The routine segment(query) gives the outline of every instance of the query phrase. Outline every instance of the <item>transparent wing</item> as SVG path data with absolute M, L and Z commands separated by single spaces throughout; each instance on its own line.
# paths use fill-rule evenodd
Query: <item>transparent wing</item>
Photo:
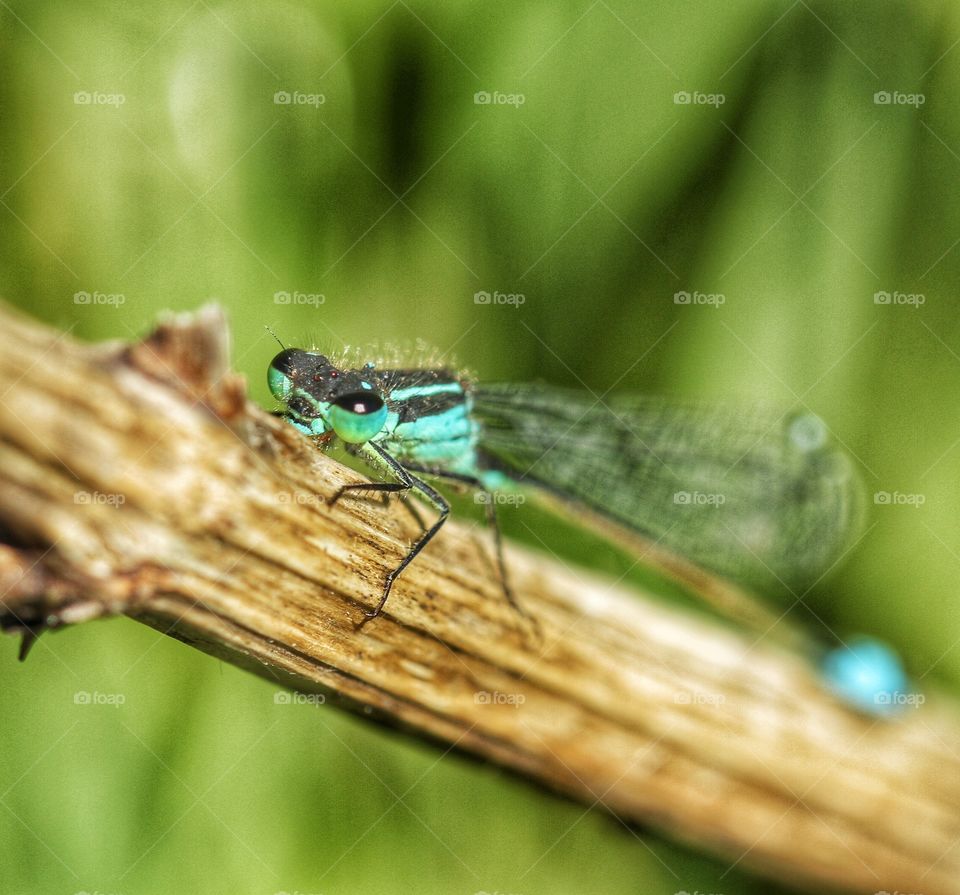
M 673 403 L 660 399 L 628 396 L 599 403 L 586 393 L 533 385 L 479 385 L 473 392 L 475 415 L 482 424 L 481 451 L 485 462 L 519 481 L 537 484 L 578 502 L 705 567 L 746 583 L 796 588 L 811 584 L 835 562 L 860 530 L 864 510 L 859 480 L 849 455 L 838 446 L 819 417 L 803 412 L 779 412 L 768 407 L 731 407 Z

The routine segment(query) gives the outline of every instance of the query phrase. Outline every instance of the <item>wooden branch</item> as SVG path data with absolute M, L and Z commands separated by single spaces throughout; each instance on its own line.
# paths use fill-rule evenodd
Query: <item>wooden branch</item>
M 358 629 L 364 608 L 375 605 L 385 572 L 398 561 L 415 531 L 408 514 L 372 501 L 344 500 L 331 510 L 325 499 L 357 475 L 319 452 L 291 427 L 246 402 L 244 382 L 227 368 L 227 325 L 216 307 L 167 320 L 142 344 L 85 346 L 0 307 L 0 559 L 3 626 L 22 633 L 121 612 L 235 663 L 307 691 L 321 691 L 423 736 L 450 743 L 632 822 L 651 823 L 685 841 L 784 882 L 866 892 L 960 893 L 960 727 L 954 705 L 936 694 L 895 721 L 866 720 L 831 699 L 801 656 L 674 607 L 517 547 L 507 557 L 519 599 L 540 624 L 539 637 L 504 603 L 486 550 L 466 528 L 453 522 L 398 581 L 385 615 Z

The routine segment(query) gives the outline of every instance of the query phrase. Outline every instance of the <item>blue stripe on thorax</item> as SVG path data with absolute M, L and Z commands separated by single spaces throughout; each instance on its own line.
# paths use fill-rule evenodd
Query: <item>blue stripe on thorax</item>
M 389 401 L 403 401 L 412 398 L 423 398 L 438 394 L 451 393 L 463 393 L 462 385 L 458 382 L 440 382 L 432 384 L 395 389 L 388 396 Z

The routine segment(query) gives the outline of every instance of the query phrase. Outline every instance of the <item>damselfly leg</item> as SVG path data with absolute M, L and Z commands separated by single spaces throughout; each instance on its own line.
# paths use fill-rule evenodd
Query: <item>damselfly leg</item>
M 392 493 L 412 491 L 432 505 L 440 514 L 431 527 L 425 529 L 398 566 L 387 575 L 380 601 L 374 610 L 364 610 L 367 622 L 381 613 L 390 594 L 394 582 L 401 573 L 439 531 L 449 515 L 450 507 L 445 498 L 425 482 L 413 475 L 391 455 L 376 443 L 368 442 L 356 451 L 374 466 L 394 475 L 398 482 L 353 483 L 342 486 L 329 502 L 332 506 L 348 491 Z
M 483 483 L 479 478 L 466 474 L 452 472 L 439 468 L 408 464 L 407 469 L 436 477 L 445 480 L 462 484 L 474 489 L 482 494 L 487 525 L 492 530 L 498 575 L 503 593 L 508 603 L 517 614 L 536 625 L 535 619 L 520 605 L 511 586 L 504 555 L 502 535 L 496 510 L 495 496 Z

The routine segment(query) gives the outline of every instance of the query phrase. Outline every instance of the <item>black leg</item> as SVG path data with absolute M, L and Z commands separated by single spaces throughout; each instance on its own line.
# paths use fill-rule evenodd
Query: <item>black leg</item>
M 342 487 L 331 503 L 334 503 L 346 490 L 361 490 L 387 492 L 412 491 L 427 501 L 437 509 L 439 516 L 432 526 L 426 529 L 412 546 L 400 564 L 387 575 L 381 599 L 373 611 L 365 611 L 366 621 L 376 617 L 381 613 L 391 591 L 394 581 L 442 527 L 450 512 L 450 506 L 442 496 L 427 484 L 413 475 L 391 455 L 378 445 L 368 442 L 363 452 L 367 458 L 374 461 L 374 465 L 382 467 L 394 475 L 399 481 L 395 483 L 361 483 Z M 419 519 L 419 514 L 414 510 L 415 517 Z
M 503 551 L 502 535 L 498 520 L 494 498 L 492 493 L 484 489 L 486 499 L 484 505 L 488 526 L 492 529 L 499 576 L 503 592 L 508 602 L 517 613 L 528 620 L 533 621 L 532 617 L 522 607 L 517 600 L 510 583 Z
M 356 483 L 343 486 L 328 501 L 329 505 L 334 506 L 347 491 L 368 492 L 380 493 L 380 504 L 385 507 L 389 505 L 389 499 L 391 494 L 402 492 L 410 490 L 405 485 L 392 483 Z M 401 500 L 402 505 L 414 519 L 422 530 L 427 528 L 421 516 L 414 506 L 405 500 Z
M 397 483 L 353 483 L 344 485 L 330 498 L 328 502 L 331 506 L 335 505 L 346 492 L 351 491 L 369 492 L 392 493 L 409 490 L 413 485 L 404 481 Z M 398 470 L 403 468 L 397 464 Z
M 405 485 L 404 490 L 411 489 L 432 504 L 439 511 L 439 517 L 430 528 L 426 530 L 414 544 L 399 565 L 387 575 L 381 600 L 375 610 L 365 613 L 368 619 L 374 618 L 382 611 L 394 582 L 397 577 L 421 551 L 440 529 L 449 515 L 450 507 L 446 500 L 436 491 L 424 482 L 413 476 L 394 458 L 379 446 L 371 443 L 370 447 L 381 457 L 384 462 Z
M 503 549 L 502 535 L 497 516 L 494 496 L 478 478 L 465 474 L 451 472 L 440 469 L 408 464 L 407 469 L 462 483 L 479 490 L 485 495 L 484 507 L 487 524 L 492 530 L 499 578 L 504 595 L 508 603 L 520 616 L 536 624 L 534 619 L 523 609 L 517 600 L 510 584 Z
M 422 531 L 425 531 L 427 527 L 422 516 L 414 503 L 406 499 L 406 494 L 399 499 L 399 502 L 417 523 Z
M 336 504 L 345 492 L 353 490 L 359 492 L 372 491 L 381 494 L 381 505 L 385 507 L 389 504 L 389 498 L 391 494 L 396 493 L 407 492 L 411 489 L 404 485 L 395 485 L 387 482 L 385 488 L 382 483 L 358 483 L 341 487 L 338 491 L 328 502 L 331 506 Z M 413 504 L 406 500 L 404 494 L 399 501 L 403 507 L 412 517 L 423 532 L 427 527 L 420 513 Z

